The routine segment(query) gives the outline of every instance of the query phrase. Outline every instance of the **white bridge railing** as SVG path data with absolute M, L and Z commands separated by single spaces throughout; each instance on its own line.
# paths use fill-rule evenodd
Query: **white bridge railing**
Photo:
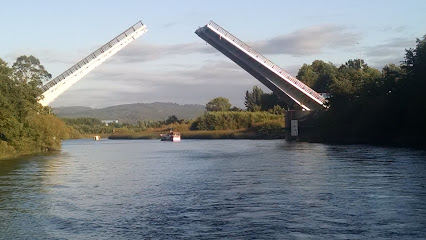
M 135 24 L 119 35 L 71 67 L 61 74 L 50 81 L 41 88 L 43 92 L 43 98 L 39 102 L 45 106 L 52 102 L 57 97 L 72 85 L 106 60 L 139 37 L 147 31 L 147 27 L 140 21 Z
M 212 21 L 211 20 L 207 26 L 222 35 L 226 37 L 243 49 L 252 57 L 265 66 L 270 68 L 279 75 L 285 80 L 298 89 L 317 102 L 322 105 L 325 105 L 326 99 L 318 93 L 293 76 L 277 65 L 256 51 L 248 45 L 224 29 L 217 24 Z

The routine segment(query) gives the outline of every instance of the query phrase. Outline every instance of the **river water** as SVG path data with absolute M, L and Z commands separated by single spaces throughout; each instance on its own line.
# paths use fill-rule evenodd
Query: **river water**
M 184 140 L 179 143 L 161 142 L 157 140 L 68 140 L 63 142 L 62 151 L 17 159 L 0 161 L 0 239 L 347 239 L 426 239 L 426 151 L 359 145 L 333 145 L 302 143 L 289 143 L 282 140 Z

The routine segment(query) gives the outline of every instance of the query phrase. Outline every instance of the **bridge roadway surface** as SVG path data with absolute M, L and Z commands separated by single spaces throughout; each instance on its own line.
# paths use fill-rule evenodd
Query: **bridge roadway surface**
M 140 21 L 135 24 L 89 55 L 71 67 L 61 74 L 50 81 L 41 88 L 43 92 L 43 98 L 39 100 L 40 104 L 46 106 L 53 102 L 57 97 L 90 72 L 98 66 L 135 40 L 147 31 L 147 26 Z
M 325 98 L 288 73 L 265 57 L 224 29 L 212 21 L 211 22 L 195 31 L 197 35 L 237 64 L 257 79 L 287 103 L 293 110 L 319 110 L 327 107 Z

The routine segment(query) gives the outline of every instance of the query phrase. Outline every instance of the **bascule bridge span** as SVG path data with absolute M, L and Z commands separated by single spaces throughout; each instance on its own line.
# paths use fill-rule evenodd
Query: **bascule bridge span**
M 256 51 L 251 47 L 212 21 L 194 32 L 201 38 L 233 61 L 257 79 L 286 102 L 291 109 L 309 111 L 327 108 L 326 99 L 321 95 L 313 90 L 265 57 Z
M 135 40 L 147 31 L 147 27 L 140 21 L 135 24 L 89 55 L 46 84 L 42 86 L 42 97 L 38 102 L 44 106 L 48 105 L 52 102 L 61 94 L 86 75 L 109 58 Z

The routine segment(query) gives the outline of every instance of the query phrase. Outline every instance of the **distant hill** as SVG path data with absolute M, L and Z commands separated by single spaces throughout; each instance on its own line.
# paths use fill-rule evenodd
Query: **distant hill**
M 167 119 L 169 116 L 174 115 L 178 118 L 187 120 L 196 118 L 204 112 L 206 106 L 193 104 L 194 105 L 181 105 L 173 103 L 166 103 L 157 102 L 153 103 L 142 103 L 119 105 L 99 109 L 95 109 L 88 107 L 77 106 L 52 108 L 54 114 L 61 118 L 71 118 L 84 117 L 97 118 L 101 120 L 119 120 L 119 122 L 136 123 L 138 121 L 149 120 L 158 121 Z

